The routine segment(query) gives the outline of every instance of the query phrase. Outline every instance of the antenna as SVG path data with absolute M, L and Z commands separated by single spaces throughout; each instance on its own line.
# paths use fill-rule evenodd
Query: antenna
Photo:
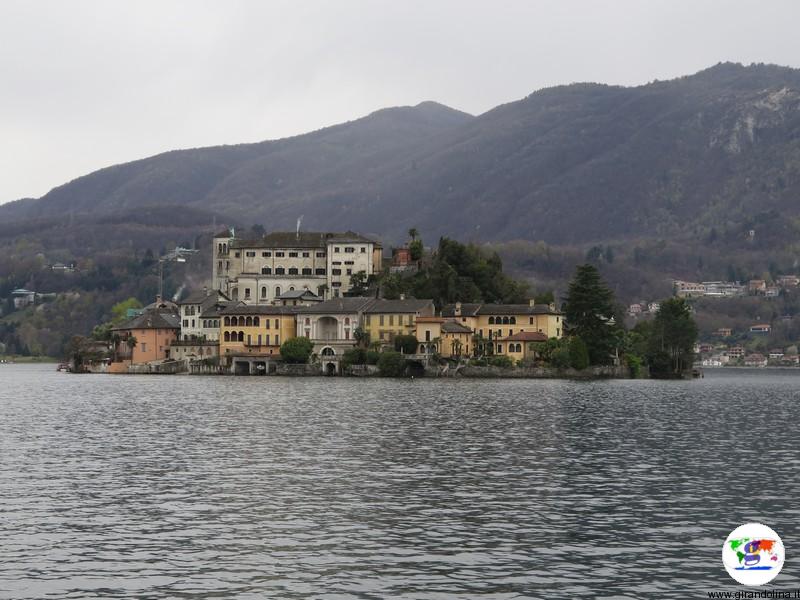
M 296 228 L 296 239 L 299 239 L 299 235 L 301 223 L 304 215 L 302 215 L 297 219 Z

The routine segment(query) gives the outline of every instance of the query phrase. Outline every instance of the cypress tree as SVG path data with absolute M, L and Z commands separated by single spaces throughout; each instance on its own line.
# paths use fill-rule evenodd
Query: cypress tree
M 596 266 L 585 264 L 577 267 L 575 275 L 569 286 L 565 306 L 565 327 L 568 334 L 579 337 L 585 344 L 591 364 L 607 364 L 611 362 L 619 337 L 619 327 L 613 319 L 614 313 L 614 303 L 613 294 L 602 280 Z

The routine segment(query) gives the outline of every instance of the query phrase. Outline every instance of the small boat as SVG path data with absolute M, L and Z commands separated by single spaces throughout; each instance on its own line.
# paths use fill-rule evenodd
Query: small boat
M 70 368 L 68 364 L 66 363 L 59 363 L 57 366 L 57 371 L 60 372 L 69 372 Z

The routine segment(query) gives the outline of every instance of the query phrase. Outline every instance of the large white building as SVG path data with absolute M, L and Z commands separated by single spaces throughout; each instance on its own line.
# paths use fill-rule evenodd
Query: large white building
M 340 297 L 350 289 L 351 275 L 361 272 L 371 275 L 381 271 L 382 249 L 380 243 L 353 232 L 335 233 L 309 232 L 274 232 L 257 239 L 236 238 L 232 231 L 224 231 L 213 238 L 212 280 L 214 289 L 222 291 L 232 300 L 255 304 L 268 304 L 285 292 L 306 289 L 324 298 Z

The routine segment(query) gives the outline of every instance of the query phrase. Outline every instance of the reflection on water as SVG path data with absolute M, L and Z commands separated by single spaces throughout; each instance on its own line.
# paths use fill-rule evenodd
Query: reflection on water
M 798 451 L 795 427 L 800 413 L 800 373 L 708 372 L 706 379 L 690 382 L 436 381 L 139 376 L 73 376 L 54 373 L 52 366 L 0 366 L 0 598 L 400 598 L 706 597 L 706 591 L 739 589 L 721 567 L 721 545 L 729 531 L 745 521 L 764 521 L 780 534 L 790 554 L 773 588 L 800 588 L 800 554 Z

